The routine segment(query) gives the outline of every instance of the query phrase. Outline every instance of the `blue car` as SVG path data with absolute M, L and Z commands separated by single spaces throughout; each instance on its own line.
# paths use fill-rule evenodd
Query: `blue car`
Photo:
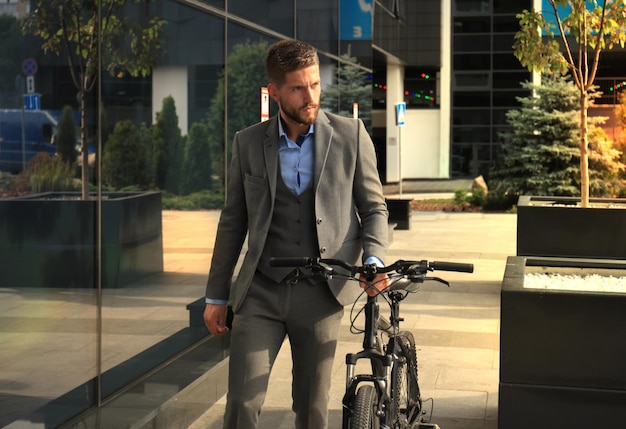
M 19 173 L 37 153 L 44 152 L 52 156 L 56 153 L 56 147 L 53 143 L 53 137 L 56 133 L 58 122 L 49 112 L 41 110 L 0 109 L 0 171 L 15 173 Z

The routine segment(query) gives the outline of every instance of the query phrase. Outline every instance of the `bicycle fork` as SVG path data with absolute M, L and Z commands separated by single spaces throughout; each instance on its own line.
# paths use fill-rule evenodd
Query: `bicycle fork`
M 363 350 L 357 353 L 350 353 L 346 355 L 346 390 L 343 400 L 343 429 L 348 428 L 358 388 L 364 383 L 373 384 L 377 393 L 377 405 L 376 416 L 379 420 L 381 429 L 389 429 L 388 422 L 389 413 L 385 405 L 389 403 L 390 393 L 390 385 L 392 366 L 392 356 L 387 355 L 382 352 L 382 345 L 377 344 L 376 333 L 379 307 L 375 297 L 368 297 L 367 303 L 365 307 L 365 322 Z M 371 362 L 372 374 L 363 374 L 355 375 L 355 369 L 357 362 L 362 359 L 366 359 Z

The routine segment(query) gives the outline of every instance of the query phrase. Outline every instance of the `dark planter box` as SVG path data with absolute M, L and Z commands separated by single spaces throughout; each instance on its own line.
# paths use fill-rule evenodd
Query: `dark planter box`
M 386 199 L 386 202 L 389 213 L 389 223 L 397 225 L 395 229 L 402 230 L 410 230 L 411 207 L 411 203 L 412 199 L 394 199 Z
M 587 208 L 576 207 L 581 199 L 566 197 L 550 197 L 520 196 L 517 208 L 517 256 L 540 256 L 586 258 L 626 259 L 626 240 L 620 238 L 626 236 L 626 199 L 614 199 L 592 198 L 589 203 L 594 206 Z
M 96 240 L 98 228 L 96 221 L 97 200 L 80 200 L 79 193 L 44 193 L 26 197 L 0 200 L 0 287 L 69 287 L 92 288 L 96 286 Z M 161 192 L 119 192 L 102 194 L 102 287 L 118 287 L 126 285 L 146 275 L 163 271 Z
M 594 427 L 620 427 L 623 423 L 623 414 L 626 401 L 626 342 L 624 338 L 626 327 L 626 293 L 612 293 L 524 288 L 524 273 L 535 270 L 549 271 L 553 270 L 579 272 L 618 276 L 626 276 L 626 262 L 569 258 L 508 257 L 501 292 L 499 427 L 509 429 L 526 428 L 531 421 L 533 428 L 548 428 L 565 427 L 572 429 Z

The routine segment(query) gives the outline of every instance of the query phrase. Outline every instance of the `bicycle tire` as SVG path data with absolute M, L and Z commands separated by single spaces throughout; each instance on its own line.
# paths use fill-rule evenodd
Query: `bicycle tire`
M 379 419 L 376 414 L 378 403 L 378 394 L 373 385 L 363 385 L 357 390 L 350 420 L 349 429 L 380 429 L 380 424 Z
M 417 357 L 414 337 L 410 331 L 402 331 L 392 339 L 393 343 L 392 347 L 397 357 L 392 368 L 391 393 L 391 411 L 393 414 L 391 420 L 391 428 L 409 428 L 421 420 L 422 414 L 422 401 L 418 381 L 418 374 Z

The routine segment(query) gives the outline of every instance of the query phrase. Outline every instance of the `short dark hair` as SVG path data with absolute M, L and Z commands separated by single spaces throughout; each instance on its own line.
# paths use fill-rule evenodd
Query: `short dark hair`
M 283 40 L 273 44 L 269 47 L 266 59 L 266 71 L 269 82 L 279 86 L 285 82 L 285 75 L 290 72 L 315 65 L 319 65 L 319 58 L 316 49 L 308 43 L 296 40 Z

